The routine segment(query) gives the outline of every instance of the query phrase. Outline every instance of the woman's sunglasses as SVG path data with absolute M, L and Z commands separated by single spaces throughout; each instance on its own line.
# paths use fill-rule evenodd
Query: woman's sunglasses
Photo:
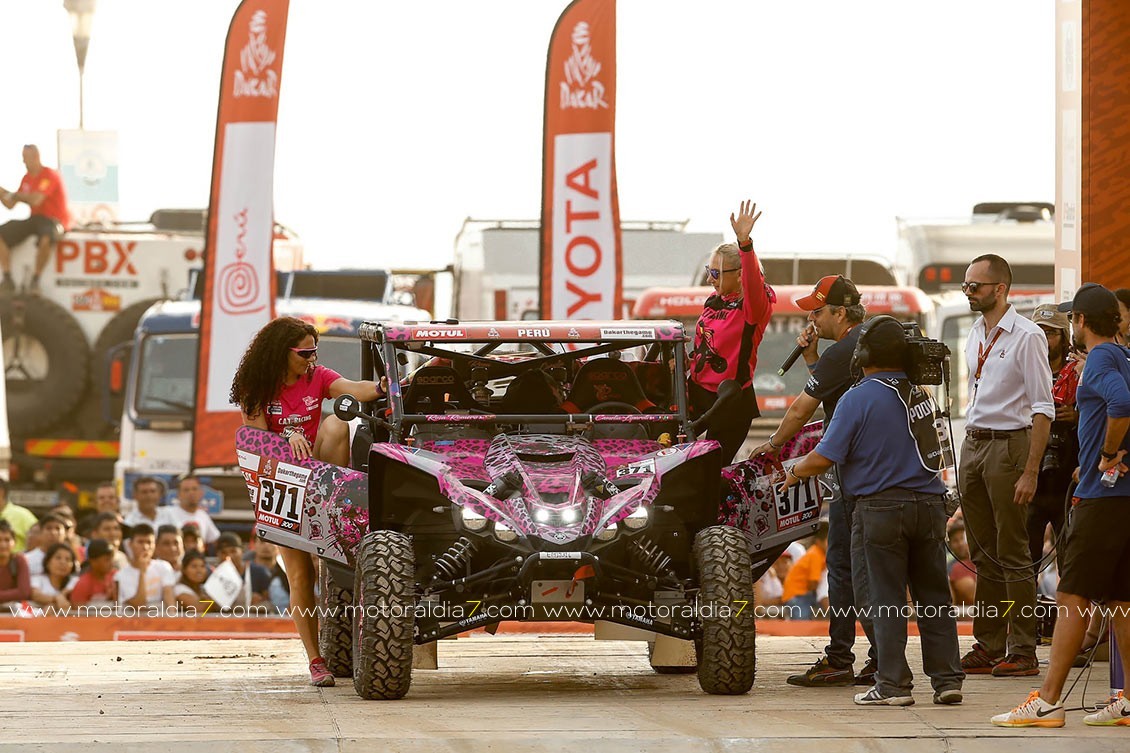
M 722 273 L 736 271 L 740 271 L 741 267 L 721 270 L 707 266 L 705 268 L 710 280 L 718 281 Z
M 303 348 L 291 347 L 290 350 L 297 354 L 300 357 L 308 360 L 311 358 L 316 356 L 318 348 L 316 346 L 312 348 Z

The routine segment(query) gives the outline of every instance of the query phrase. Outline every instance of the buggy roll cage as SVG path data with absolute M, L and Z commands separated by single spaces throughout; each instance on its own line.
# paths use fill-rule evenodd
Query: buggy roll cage
M 458 352 L 435 345 L 433 341 L 394 339 L 386 336 L 386 328 L 404 329 L 404 325 L 387 325 L 377 322 L 364 322 L 359 329 L 362 381 L 389 377 L 388 407 L 384 412 L 388 419 L 376 421 L 388 429 L 394 442 L 403 443 L 403 429 L 418 424 L 506 424 L 531 423 L 576 426 L 595 424 L 641 424 L 677 422 L 679 428 L 677 440 L 680 444 L 696 434 L 687 413 L 686 381 L 678 377 L 686 370 L 686 356 L 681 323 L 663 322 L 678 329 L 678 337 L 659 340 L 653 337 L 608 340 L 592 339 L 569 343 L 580 347 L 570 352 L 556 352 L 543 341 L 510 338 L 489 340 L 474 338 L 461 339 L 460 343 L 481 344 L 473 353 Z M 556 366 L 635 347 L 646 347 L 645 363 L 659 354 L 661 364 L 673 359 L 671 401 L 677 412 L 634 414 L 579 413 L 521 414 L 481 412 L 450 414 L 403 413 L 403 392 L 407 385 L 400 385 L 399 366 L 405 362 L 397 356 L 405 351 L 458 361 L 489 364 L 494 372 L 490 378 L 505 378 L 545 365 Z M 488 358 L 501 344 L 521 343 L 533 347 L 539 355 L 509 363 Z M 371 416 L 376 416 L 376 403 L 365 403 L 360 407 Z M 456 325 L 453 320 L 424 326 Z

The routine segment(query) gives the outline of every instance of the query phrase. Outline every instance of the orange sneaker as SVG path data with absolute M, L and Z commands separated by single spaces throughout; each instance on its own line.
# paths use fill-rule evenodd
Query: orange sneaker
M 1065 722 L 1065 711 L 1061 703 L 1050 704 L 1040 697 L 1039 691 L 1032 691 L 1024 703 L 1019 705 L 1009 712 L 993 716 L 990 720 L 993 725 L 1004 727 L 1037 727 L 1056 728 L 1063 727 Z

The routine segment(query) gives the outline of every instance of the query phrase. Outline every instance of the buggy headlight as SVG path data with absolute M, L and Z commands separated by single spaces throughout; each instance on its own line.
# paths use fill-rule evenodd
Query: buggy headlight
M 461 510 L 461 517 L 463 525 L 466 529 L 475 532 L 482 531 L 486 526 L 488 521 L 484 516 L 464 506 Z
M 517 533 L 508 526 L 500 522 L 495 522 L 494 527 L 494 535 L 501 541 L 508 542 L 515 541 L 518 537 Z
M 626 527 L 630 529 L 636 530 L 644 528 L 648 522 L 648 512 L 647 508 L 640 506 L 635 510 L 623 521 Z
M 566 524 L 571 524 L 576 522 L 578 515 L 576 508 L 566 508 L 560 512 L 562 522 Z
M 616 537 L 617 531 L 617 527 L 615 524 L 611 524 L 602 529 L 602 530 L 595 534 L 595 538 L 600 541 L 609 541 Z

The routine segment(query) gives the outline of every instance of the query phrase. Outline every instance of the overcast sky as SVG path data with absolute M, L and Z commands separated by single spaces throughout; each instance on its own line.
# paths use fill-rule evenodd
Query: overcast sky
M 729 232 L 728 215 L 748 196 L 765 212 L 754 237 L 762 251 L 891 251 L 895 241 L 895 216 L 965 216 L 978 201 L 1054 200 L 1054 0 L 807 0 L 620 0 L 618 10 L 618 95 L 616 153 L 622 219 L 691 219 L 691 229 Z M 463 217 L 533 219 L 540 214 L 542 111 L 548 35 L 566 0 L 409 0 L 291 0 L 282 84 L 276 169 L 276 218 L 299 232 L 315 267 L 446 265 Z M 122 216 L 139 220 L 158 207 L 199 207 L 207 204 L 223 39 L 238 0 L 99 0 L 86 68 L 86 127 L 119 131 Z M 0 126 L 0 185 L 14 189 L 23 172 L 19 146 L 37 141 L 48 165 L 56 165 L 55 131 L 78 126 L 78 78 L 69 23 L 61 0 L 0 0 L 0 50 L 4 50 L 4 103 Z M 0 208 L 0 222 L 17 215 Z

